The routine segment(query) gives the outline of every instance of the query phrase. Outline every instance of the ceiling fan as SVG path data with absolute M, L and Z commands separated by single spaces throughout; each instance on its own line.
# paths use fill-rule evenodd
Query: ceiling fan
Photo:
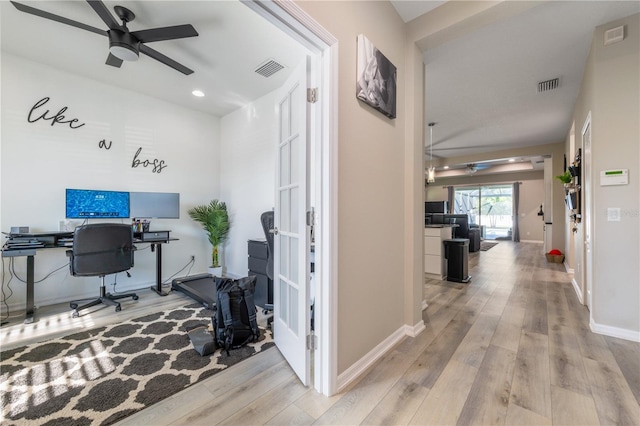
M 482 163 L 469 163 L 471 164 L 466 164 L 465 172 L 470 175 L 471 175 L 475 174 L 478 170 L 482 170 L 486 169 L 490 167 L 490 164 Z
M 114 11 L 123 23 L 119 24 L 102 1 L 98 0 L 86 0 L 107 26 L 107 31 L 94 27 L 13 1 L 10 2 L 20 11 L 109 37 L 109 54 L 106 61 L 107 65 L 119 68 L 123 61 L 137 61 L 140 52 L 186 75 L 193 74 L 192 70 L 149 47 L 145 43 L 198 36 L 197 32 L 193 26 L 188 24 L 150 29 L 130 32 L 126 25 L 135 19 L 134 13 L 122 6 L 115 6 Z

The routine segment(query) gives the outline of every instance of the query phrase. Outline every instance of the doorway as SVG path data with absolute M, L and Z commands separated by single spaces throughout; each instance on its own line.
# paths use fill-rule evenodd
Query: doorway
M 483 186 L 470 186 L 454 188 L 454 201 L 453 212 L 457 214 L 469 214 L 470 224 L 474 224 L 479 226 L 481 230 L 481 238 L 489 240 L 495 240 L 506 239 L 511 240 L 513 228 L 513 185 L 487 185 Z
M 309 343 L 314 349 L 313 387 L 317 391 L 328 396 L 335 393 L 337 380 L 337 357 L 336 352 L 337 322 L 334 302 L 337 283 L 337 209 L 336 170 L 333 166 L 337 160 L 337 129 L 335 119 L 330 112 L 337 111 L 337 39 L 317 24 L 294 2 L 264 2 L 253 0 L 244 3 L 308 50 L 311 57 L 310 83 L 318 90 L 315 96 L 317 103 L 307 118 L 312 142 L 309 146 L 309 155 L 303 169 L 310 176 L 306 189 L 310 196 L 310 204 L 313 208 L 305 218 L 308 223 L 313 223 L 315 247 L 314 254 L 314 292 L 311 296 L 315 300 L 314 313 L 315 339 L 312 334 Z M 279 263 L 280 259 L 276 249 L 275 263 Z M 303 318 L 306 314 L 298 312 L 298 318 Z

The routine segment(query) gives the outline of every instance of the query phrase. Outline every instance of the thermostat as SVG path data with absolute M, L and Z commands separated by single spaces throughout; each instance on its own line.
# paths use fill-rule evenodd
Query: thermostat
M 600 186 L 619 185 L 623 185 L 628 184 L 628 169 L 619 169 L 617 170 L 605 170 L 600 172 Z

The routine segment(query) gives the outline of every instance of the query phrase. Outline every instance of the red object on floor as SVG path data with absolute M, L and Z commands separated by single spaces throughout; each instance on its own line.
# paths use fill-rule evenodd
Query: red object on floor
M 563 253 L 559 250 L 557 249 L 554 249 L 550 250 L 548 254 L 555 255 L 560 255 Z

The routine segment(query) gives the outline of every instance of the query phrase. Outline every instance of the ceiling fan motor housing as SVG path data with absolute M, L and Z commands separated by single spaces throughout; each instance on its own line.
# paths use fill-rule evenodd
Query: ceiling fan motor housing
M 109 36 L 109 49 L 111 54 L 125 61 L 136 61 L 139 56 L 139 48 L 140 42 L 133 36 L 130 33 L 114 29 L 108 30 Z

